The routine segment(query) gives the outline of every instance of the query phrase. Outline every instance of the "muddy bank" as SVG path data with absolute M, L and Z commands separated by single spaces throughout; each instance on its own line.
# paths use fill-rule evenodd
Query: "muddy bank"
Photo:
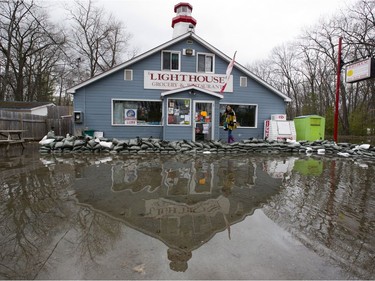
M 305 154 L 314 154 L 346 157 L 375 159 L 375 147 L 368 144 L 336 143 L 328 140 L 309 142 L 310 141 L 287 142 L 266 141 L 258 139 L 251 139 L 229 144 L 218 141 L 195 142 L 191 141 L 166 141 L 154 138 L 138 138 L 122 140 L 116 139 L 81 137 L 70 136 L 65 138 L 57 135 L 57 137 L 45 139 L 40 142 L 39 152 L 43 154 L 50 153 L 98 153 L 131 154 L 137 154 L 158 153 L 163 154 L 186 153 L 201 153 L 205 154 L 226 153 L 253 153 L 276 154 L 290 153 Z

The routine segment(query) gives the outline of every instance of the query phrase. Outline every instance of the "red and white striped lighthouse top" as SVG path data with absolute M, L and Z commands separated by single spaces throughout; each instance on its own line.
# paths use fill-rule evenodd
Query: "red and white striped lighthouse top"
M 174 38 L 186 33 L 186 32 L 193 31 L 197 23 L 197 21 L 191 16 L 192 10 L 193 8 L 191 4 L 184 2 L 183 2 L 176 4 L 174 7 L 174 11 L 177 15 L 172 19 L 173 37 Z

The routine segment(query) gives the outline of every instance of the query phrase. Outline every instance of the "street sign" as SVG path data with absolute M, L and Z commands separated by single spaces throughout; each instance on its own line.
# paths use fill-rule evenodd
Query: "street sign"
M 352 83 L 357 82 L 368 79 L 374 77 L 375 77 L 375 59 L 373 58 L 370 58 L 363 60 L 350 64 L 347 65 L 345 75 L 347 84 L 348 83 Z

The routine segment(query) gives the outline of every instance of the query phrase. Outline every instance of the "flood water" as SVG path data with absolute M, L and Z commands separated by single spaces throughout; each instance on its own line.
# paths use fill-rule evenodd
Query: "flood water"
M 37 144 L 28 144 L 23 153 L 16 146 L 8 152 L 0 150 L 0 279 L 311 279 L 375 279 L 375 162 L 319 156 L 290 155 L 278 156 L 244 154 L 226 155 L 190 155 L 178 154 L 168 155 L 58 154 L 40 155 Z

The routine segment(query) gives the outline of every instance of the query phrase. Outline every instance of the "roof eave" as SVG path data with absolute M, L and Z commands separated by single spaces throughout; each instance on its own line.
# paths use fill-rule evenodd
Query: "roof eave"
M 182 91 L 189 91 L 194 90 L 202 92 L 212 96 L 214 96 L 221 99 L 223 98 L 223 95 L 215 92 L 198 87 L 194 85 L 190 85 L 190 86 L 179 88 L 167 91 L 161 93 L 161 97 L 167 96 L 170 95 L 181 92 Z
M 291 99 L 287 96 L 278 90 L 273 87 L 265 81 L 240 64 L 235 61 L 234 66 L 235 67 L 245 73 L 252 78 L 279 96 L 283 98 L 285 102 L 291 102 Z M 194 39 L 199 41 L 209 49 L 215 53 L 220 57 L 225 60 L 229 63 L 232 59 L 233 58 L 231 58 L 220 51 L 194 33 L 192 33 L 193 40 Z
M 67 93 L 72 94 L 74 94 L 77 90 L 98 80 L 117 71 L 125 68 L 130 65 L 135 63 L 161 50 L 166 49 L 164 48 L 168 46 L 174 44 L 174 43 L 184 39 L 184 38 L 188 37 L 192 34 L 191 32 L 187 32 L 187 33 L 173 39 L 146 52 L 127 61 L 111 69 L 83 82 L 67 90 Z
M 46 104 L 35 107 L 29 108 L 32 110 L 36 110 L 44 108 L 51 106 L 55 106 L 55 104 L 53 103 L 49 103 L 47 104 Z

